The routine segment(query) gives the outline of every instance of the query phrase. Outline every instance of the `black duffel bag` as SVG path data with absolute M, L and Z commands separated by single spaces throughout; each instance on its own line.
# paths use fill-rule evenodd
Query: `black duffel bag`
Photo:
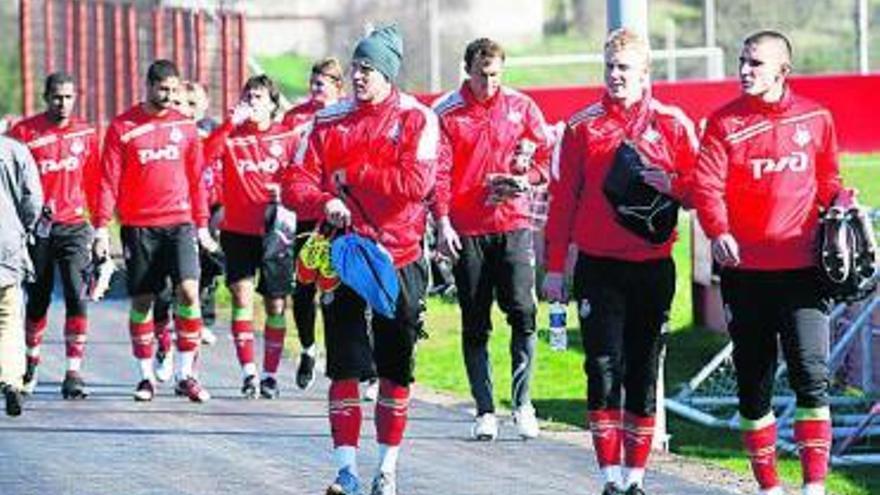
M 669 195 L 663 194 L 644 182 L 640 173 L 648 168 L 638 151 L 628 142 L 624 142 L 616 150 L 613 162 L 603 184 L 603 192 L 615 211 L 615 219 L 624 227 L 653 244 L 662 244 L 669 240 L 677 224 L 680 203 Z

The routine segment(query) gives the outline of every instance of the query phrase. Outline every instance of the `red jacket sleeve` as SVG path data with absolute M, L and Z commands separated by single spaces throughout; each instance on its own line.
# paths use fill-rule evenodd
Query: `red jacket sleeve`
M 101 189 L 100 184 L 101 178 L 99 148 L 98 150 L 97 136 L 93 134 L 90 138 L 88 144 L 86 158 L 83 167 L 83 188 L 86 200 L 87 207 L 93 216 L 97 210 L 98 199 Z
M 677 128 L 676 139 L 672 146 L 674 154 L 673 165 L 675 175 L 672 181 L 671 195 L 679 200 L 685 208 L 691 208 L 693 204 L 692 191 L 699 144 L 693 123 L 689 119 L 678 122 Z
M 226 140 L 234 129 L 234 127 L 230 121 L 226 120 L 212 132 L 204 141 L 204 158 L 207 163 L 211 163 L 215 160 L 220 158 L 224 151 Z
M 437 219 L 449 215 L 449 205 L 451 197 L 451 176 L 453 161 L 453 155 L 451 143 L 445 132 L 441 129 L 439 136 L 439 144 L 436 177 L 434 188 L 433 200 L 430 206 L 432 215 Z
M 24 144 L 28 141 L 26 134 L 26 127 L 20 123 L 15 125 L 6 133 L 8 137 L 12 138 Z
M 209 208 L 207 195 L 204 181 L 202 176 L 204 167 L 204 154 L 201 141 L 194 127 L 192 136 L 185 155 L 185 162 L 187 177 L 189 184 L 190 199 L 193 221 L 198 228 L 206 227 L 208 222 L 209 214 Z
M 816 155 L 816 172 L 818 200 L 821 205 L 826 208 L 830 206 L 842 187 L 842 181 L 840 177 L 839 170 L 838 153 L 836 135 L 832 118 L 829 113 L 826 117 L 827 122 L 821 148 Z
M 100 172 L 100 188 L 92 221 L 96 228 L 105 227 L 112 217 L 116 205 L 123 163 L 122 146 L 118 125 L 110 124 L 104 142 L 104 147 L 99 166 Z
M 550 199 L 547 224 L 545 230 L 547 250 L 547 272 L 562 272 L 564 267 L 578 206 L 579 198 L 583 182 L 584 157 L 582 152 L 585 145 L 579 135 L 571 127 L 567 127 L 562 139 L 559 157 L 559 179 L 550 183 Z
M 693 176 L 692 201 L 702 227 L 709 238 L 713 239 L 729 231 L 728 214 L 725 199 L 725 191 L 728 172 L 728 157 L 723 138 L 723 133 L 718 122 L 713 118 L 709 124 L 702 142 L 695 171 Z
M 409 112 L 402 125 L 398 166 L 387 167 L 373 166 L 366 164 L 349 167 L 346 171 L 346 181 L 351 187 L 389 197 L 399 197 L 414 201 L 422 201 L 434 185 L 439 149 L 439 128 L 436 115 L 425 109 Z
M 537 146 L 533 160 L 533 164 L 528 173 L 529 180 L 530 184 L 535 185 L 544 184 L 548 182 L 550 161 L 553 149 L 553 140 L 548 131 L 547 125 L 543 115 L 537 104 L 530 100 L 527 110 L 526 119 L 526 137 L 534 141 Z
M 322 189 L 323 165 L 320 154 L 321 145 L 319 132 L 312 129 L 301 141 L 292 165 L 287 168 L 282 185 L 282 203 L 287 207 L 292 209 L 302 218 L 323 218 L 323 208 L 326 202 L 337 196 Z

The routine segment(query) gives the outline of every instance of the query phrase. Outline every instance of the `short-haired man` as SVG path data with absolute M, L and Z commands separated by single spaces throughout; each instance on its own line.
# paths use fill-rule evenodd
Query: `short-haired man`
M 361 493 L 356 464 L 362 417 L 358 381 L 378 374 L 380 385 L 375 410 L 376 435 L 380 457 L 370 494 L 375 495 L 396 495 L 396 464 L 407 418 L 416 340 L 421 331 L 427 282 L 427 270 L 421 246 L 426 224 L 425 200 L 434 184 L 439 132 L 435 115 L 409 95 L 399 92 L 395 82 L 402 61 L 403 45 L 395 26 L 376 29 L 358 42 L 352 58 L 351 75 L 354 99 L 318 111 L 312 130 L 285 185 L 283 201 L 299 211 L 321 205 L 324 220 L 337 227 L 350 229 L 383 245 L 394 263 L 400 288 L 393 319 L 373 311 L 371 324 L 365 319 L 366 301 L 345 284 L 321 297 L 327 353 L 327 374 L 331 380 L 329 395 L 331 428 L 338 474 L 327 495 L 351 495 Z M 372 347 L 368 333 L 370 325 L 374 336 Z
M 775 31 L 762 31 L 745 38 L 740 56 L 739 72 L 742 95 L 715 112 L 709 120 L 702 143 L 694 184 L 694 202 L 702 226 L 710 240 L 713 257 L 722 266 L 721 283 L 723 300 L 730 318 L 728 328 L 734 347 L 733 358 L 737 376 L 742 435 L 761 494 L 783 494 L 776 470 L 776 425 L 771 403 L 779 347 L 781 343 L 797 407 L 794 431 L 802 466 L 804 495 L 823 494 L 832 437 L 828 394 L 829 318 L 830 301 L 825 297 L 814 252 L 820 209 L 836 205 L 852 205 L 852 191 L 844 190 L 839 173 L 835 133 L 831 114 L 823 106 L 794 94 L 786 82 L 792 70 L 791 44 L 783 34 Z
M 470 386 L 477 408 L 472 434 L 475 439 L 493 440 L 498 434 L 490 364 L 487 347 L 492 328 L 491 307 L 496 298 L 511 327 L 511 401 L 519 434 L 525 438 L 537 437 L 539 428 L 529 394 L 536 339 L 535 264 L 528 192 L 530 187 L 547 182 L 550 140 L 542 113 L 532 99 L 501 84 L 505 52 L 498 43 L 485 37 L 470 42 L 465 51 L 464 62 L 468 77 L 459 89 L 440 98 L 434 105 L 450 155 L 438 172 L 434 214 L 437 221 L 439 250 L 455 259 L 453 270 L 461 313 L 463 354 Z
M 39 173 L 27 146 L 0 134 L 0 233 L 0 389 L 5 399 L 5 413 L 10 416 L 19 416 L 22 411 L 22 379 L 25 371 L 24 330 L 22 319 L 22 296 L 21 283 L 30 273 L 25 240 L 31 233 L 38 219 L 43 204 Z
M 172 61 L 158 60 L 151 64 L 147 72 L 147 99 L 113 119 L 107 131 L 101 163 L 101 187 L 93 223 L 96 228 L 94 254 L 99 260 L 109 255 L 109 223 L 114 211 L 118 211 L 128 279 L 128 289 L 132 299 L 129 326 L 133 353 L 138 363 L 141 378 L 134 391 L 134 400 L 149 401 L 154 397 L 156 380 L 153 361 L 154 330 L 151 310 L 155 294 L 163 289 L 169 275 L 176 286 L 178 301 L 175 320 L 177 339 L 177 381 L 175 392 L 195 402 L 205 402 L 211 397 L 195 377 L 194 366 L 202 325 L 199 302 L 199 276 L 198 243 L 208 250 L 215 247 L 206 227 L 208 215 L 204 186 L 201 177 L 203 158 L 201 142 L 194 122 L 173 108 L 173 99 L 179 86 L 179 73 Z
M 46 111 L 22 121 L 10 130 L 9 135 L 26 144 L 38 165 L 44 196 L 44 210 L 29 251 L 35 272 L 34 281 L 27 284 L 26 324 L 27 364 L 24 380 L 24 393 L 32 393 L 36 385 L 40 350 L 47 324 L 47 313 L 51 300 L 57 266 L 62 284 L 66 308 L 64 331 L 67 366 L 60 392 L 65 399 L 80 399 L 88 396 L 80 371 L 85 348 L 87 325 L 87 308 L 83 285 L 83 272 L 89 263 L 92 230 L 87 220 L 87 209 L 93 212 L 96 196 L 99 153 L 95 128 L 73 116 L 76 99 L 76 87 L 72 77 L 64 73 L 53 73 L 46 78 L 43 97 L 47 107 Z
M 286 112 L 282 123 L 295 132 L 297 141 L 308 133 L 316 113 L 325 107 L 336 104 L 344 95 L 343 69 L 338 59 L 334 57 L 328 57 L 317 61 L 312 65 L 309 81 L 309 98 Z M 305 390 L 314 382 L 317 351 L 315 343 L 316 295 L 316 284 L 296 284 L 293 296 L 293 314 L 301 347 L 300 359 L 295 380 L 298 387 Z M 308 233 L 314 231 L 320 214 L 320 209 L 299 212 L 294 256 L 298 255 L 307 239 Z
M 650 95 L 650 49 L 646 40 L 633 31 L 621 29 L 610 32 L 605 44 L 605 95 L 570 118 L 560 147 L 559 179 L 553 182 L 547 229 L 547 274 L 544 281 L 544 293 L 550 300 L 565 301 L 563 274 L 568 245 L 573 241 L 579 250 L 573 283 L 585 356 L 585 369 L 588 380 L 588 417 L 598 463 L 605 479 L 604 495 L 644 495 L 643 480 L 654 433 L 656 401 L 655 391 L 662 341 L 662 328 L 667 322 L 675 287 L 675 267 L 670 253 L 676 236 L 654 243 L 621 224 L 614 206 L 602 191 L 607 177 L 615 167 L 620 147 L 633 147 L 646 165 L 640 178 L 657 192 L 686 201 L 698 144 L 692 123 L 678 108 L 664 105 Z
M 246 398 L 275 398 L 278 394 L 276 375 L 281 358 L 286 330 L 285 312 L 287 296 L 293 291 L 293 250 L 285 256 L 266 257 L 264 241 L 267 207 L 279 201 L 281 176 L 294 158 L 295 150 L 294 132 L 274 120 L 280 106 L 280 93 L 274 81 L 264 74 L 249 78 L 242 90 L 240 103 L 232 110 L 230 118 L 214 131 L 206 142 L 206 160 L 220 159 L 225 213 L 220 225 L 221 244 L 226 255 L 226 281 L 232 296 L 232 332 L 243 380 L 241 391 Z M 258 270 L 260 278 L 257 290 L 263 297 L 265 308 L 264 354 L 262 379 L 258 378 L 254 355 L 253 305 L 254 280 Z

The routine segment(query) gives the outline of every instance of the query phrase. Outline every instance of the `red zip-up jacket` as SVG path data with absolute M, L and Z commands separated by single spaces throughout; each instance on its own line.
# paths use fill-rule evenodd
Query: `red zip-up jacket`
M 312 99 L 306 101 L 295 106 L 286 112 L 281 123 L 295 132 L 295 142 L 297 146 L 301 140 L 306 139 L 313 123 L 314 119 L 316 113 L 326 107 L 323 103 Z M 321 210 L 317 208 L 312 208 L 298 213 L 298 222 L 316 221 L 321 215 Z
M 288 169 L 282 201 L 297 212 L 317 209 L 323 218 L 323 206 L 334 197 L 342 197 L 351 211 L 354 231 L 378 241 L 389 251 L 397 268 L 418 260 L 422 253 L 421 245 L 426 226 L 426 197 L 434 186 L 438 153 L 439 131 L 436 116 L 413 97 L 395 90 L 382 102 L 374 105 L 348 100 L 328 107 L 318 113 L 308 140 L 303 142 L 298 151 L 294 166 Z M 349 197 L 344 197 L 333 182 L 333 173 L 339 170 L 345 171 Z
M 71 118 L 68 124 L 62 127 L 51 121 L 44 112 L 20 122 L 9 131 L 9 136 L 22 142 L 27 146 L 34 158 L 39 170 L 44 197 L 44 203 L 52 208 L 53 213 L 52 222 L 62 224 L 78 224 L 86 219 L 86 208 L 94 213 L 99 182 L 98 171 L 99 154 L 96 130 L 90 125 L 76 118 Z
M 455 229 L 462 235 L 480 235 L 506 232 L 531 227 L 529 199 L 527 195 L 498 204 L 491 204 L 487 176 L 493 173 L 510 174 L 514 155 L 520 140 L 528 139 L 537 145 L 532 167 L 527 173 L 531 184 L 541 184 L 547 182 L 552 142 L 543 115 L 532 99 L 522 93 L 503 86 L 492 98 L 484 102 L 476 100 L 466 81 L 459 90 L 447 94 L 437 100 L 432 107 L 438 116 L 444 136 L 444 146 L 449 145 L 438 169 L 433 211 L 437 218 L 448 215 Z
M 796 269 L 815 265 L 814 242 L 817 234 L 819 206 L 828 207 L 842 187 L 837 158 L 837 146 L 832 117 L 827 109 L 786 89 L 780 103 L 768 104 L 755 97 L 741 96 L 717 111 L 710 119 L 703 139 L 695 177 L 694 203 L 701 224 L 710 240 L 728 232 L 738 241 L 742 263 L 737 268 L 763 270 Z
M 548 222 L 546 228 L 547 250 L 547 271 L 562 272 L 569 244 L 573 241 L 581 252 L 594 256 L 629 261 L 643 261 L 669 258 L 676 234 L 663 244 L 653 244 L 633 233 L 618 223 L 612 206 L 603 193 L 603 184 L 611 168 L 616 150 L 626 140 L 636 147 L 652 166 L 661 168 L 671 175 L 671 195 L 686 205 L 690 202 L 689 193 L 698 144 L 693 124 L 679 108 L 665 105 L 648 96 L 628 109 L 610 99 L 606 93 L 603 99 L 574 114 L 567 124 L 559 155 L 559 179 L 551 183 Z
M 205 144 L 205 156 L 209 162 L 219 158 L 222 164 L 222 195 L 225 207 L 220 229 L 250 235 L 265 235 L 265 210 L 270 200 L 266 185 L 272 183 L 280 186 L 285 168 L 289 167 L 295 153 L 295 132 L 279 123 L 274 123 L 264 131 L 259 130 L 252 122 L 235 127 L 227 121 L 213 132 Z
M 206 195 L 202 173 L 204 160 L 202 146 L 195 123 L 171 108 L 159 114 L 150 114 L 141 105 L 137 105 L 113 119 L 107 131 L 101 163 L 101 188 L 93 225 L 100 227 L 107 225 L 117 207 L 121 224 L 129 227 L 166 226 L 193 222 L 199 227 L 206 227 L 208 216 Z

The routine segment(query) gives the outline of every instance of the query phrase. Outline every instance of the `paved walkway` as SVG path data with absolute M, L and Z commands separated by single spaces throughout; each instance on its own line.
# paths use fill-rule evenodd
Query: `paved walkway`
M 63 371 L 63 348 L 60 330 L 62 304 L 53 304 L 37 392 L 26 404 L 24 416 L 17 418 L 0 417 L 0 494 L 21 495 L 262 494 L 322 495 L 333 474 L 325 399 L 327 381 L 321 378 L 307 394 L 297 391 L 292 384 L 294 362 L 282 362 L 282 398 L 274 401 L 245 401 L 238 396 L 239 378 L 232 344 L 222 324 L 218 344 L 204 350 L 202 364 L 204 382 L 215 399 L 201 406 L 173 396 L 170 386 L 163 386 L 152 403 L 135 403 L 130 397 L 136 378 L 127 332 L 125 301 L 111 301 L 92 306 L 92 324 L 84 372 L 92 393 L 86 401 L 62 401 L 58 390 Z M 401 495 L 510 495 L 597 494 L 601 491 L 591 450 L 575 443 L 548 439 L 520 441 L 508 423 L 499 440 L 491 444 L 468 441 L 470 418 L 464 410 L 415 400 L 399 466 Z M 674 475 L 651 472 L 648 481 L 652 495 L 711 495 L 735 493 L 710 484 L 708 477 L 690 483 Z M 359 469 L 368 482 L 376 459 L 371 406 L 366 405 Z

